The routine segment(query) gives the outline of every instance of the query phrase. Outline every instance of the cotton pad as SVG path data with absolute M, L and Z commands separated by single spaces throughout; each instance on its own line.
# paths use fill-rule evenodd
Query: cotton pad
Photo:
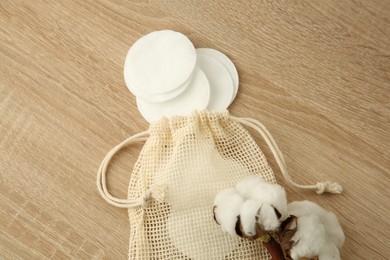
M 187 87 L 191 84 L 192 76 L 191 74 L 191 76 L 183 85 L 176 89 L 169 92 L 157 94 L 153 94 L 147 93 L 141 90 L 137 90 L 138 96 L 150 102 L 157 103 L 164 102 L 175 98 L 184 92 Z
M 164 102 L 156 103 L 150 102 L 137 96 L 137 105 L 139 110 L 141 114 L 148 122 L 152 122 L 157 120 L 164 116 L 170 117 L 176 115 L 188 115 L 194 110 L 202 110 L 206 108 L 208 104 L 210 96 L 210 88 L 209 83 L 204 73 L 201 69 L 195 68 L 194 74 L 189 85 L 182 94 L 171 100 Z
M 234 93 L 231 101 L 233 101 L 237 94 L 239 86 L 239 78 L 237 70 L 235 66 L 231 60 L 224 54 L 214 49 L 208 48 L 197 48 L 196 51 L 197 55 L 199 56 L 199 55 L 211 57 L 217 60 L 225 66 L 225 67 L 228 71 L 233 81 Z
M 127 55 L 124 68 L 125 82 L 132 93 L 145 99 L 152 99 L 148 97 L 158 94 L 162 94 L 170 92 L 181 87 L 188 81 L 194 70 L 196 62 L 196 52 L 194 47 L 190 40 L 183 34 L 169 30 L 162 30 L 153 32 L 146 35 L 135 42 L 130 49 Z
M 211 56 L 202 53 L 197 50 L 197 64 L 204 72 L 209 81 L 210 85 L 210 100 L 207 108 L 211 111 L 220 112 L 226 110 L 231 103 L 234 96 L 234 90 L 233 81 L 229 73 L 223 64 Z

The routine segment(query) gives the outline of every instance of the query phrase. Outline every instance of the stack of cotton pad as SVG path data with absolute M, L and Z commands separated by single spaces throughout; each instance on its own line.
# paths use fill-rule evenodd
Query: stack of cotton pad
M 151 32 L 137 40 L 130 49 L 127 55 L 124 68 L 125 81 L 128 88 L 136 97 L 138 109 L 144 118 L 149 122 L 155 121 L 164 116 L 188 115 L 194 110 L 201 110 L 206 109 L 217 112 L 226 110 L 237 94 L 239 82 L 237 70 L 231 60 L 225 55 L 217 50 L 205 48 L 195 49 L 190 40 L 184 34 L 168 30 Z

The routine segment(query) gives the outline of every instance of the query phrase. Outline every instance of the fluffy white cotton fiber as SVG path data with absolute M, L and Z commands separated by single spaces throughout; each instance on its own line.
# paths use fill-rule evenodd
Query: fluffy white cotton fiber
M 321 222 L 325 227 L 327 231 L 327 235 L 332 242 L 339 248 L 343 246 L 345 238 L 342 228 L 335 214 L 324 209 L 318 205 L 312 202 L 306 200 L 304 201 L 295 201 L 288 204 L 288 208 L 289 214 L 299 217 L 310 214 L 314 214 L 318 216 Z
M 265 183 L 264 179 L 260 176 L 252 175 L 248 177 L 239 182 L 235 185 L 236 190 L 242 195 L 244 199 L 246 199 L 251 198 L 253 190 L 254 190 L 256 185 L 263 183 Z
M 295 201 L 287 205 L 287 199 L 285 189 L 279 185 L 265 182 L 260 176 L 250 176 L 235 185 L 235 187 L 226 189 L 217 194 L 214 203 L 214 212 L 216 220 L 221 226 L 222 230 L 232 235 L 238 235 L 250 239 L 258 239 L 268 232 L 277 232 L 273 234 L 281 234 L 280 241 L 287 238 L 284 243 L 286 252 L 289 253 L 293 260 L 298 260 L 302 258 L 313 258 L 318 256 L 320 260 L 340 260 L 340 255 L 339 251 L 344 243 L 345 237 L 336 215 L 309 201 Z M 288 228 L 290 233 L 278 230 L 282 221 L 291 215 L 295 216 L 296 224 L 296 228 Z M 293 241 L 293 243 L 289 245 L 288 241 Z
M 291 257 L 295 260 L 297 260 L 303 257 L 310 257 L 318 256 L 320 260 L 336 260 L 340 259 L 340 255 L 339 251 L 344 243 L 345 238 L 344 234 L 335 214 L 325 210 L 315 203 L 308 201 L 295 201 L 288 204 L 289 214 L 298 217 L 297 222 L 297 231 L 292 239 L 297 243 L 291 248 Z
M 291 256 L 294 260 L 298 260 L 303 257 L 313 258 L 313 257 L 317 256 L 326 242 L 326 230 L 324 226 L 317 215 L 312 214 L 308 215 L 302 216 L 297 219 L 297 231 L 292 239 L 298 243 L 291 248 Z
M 214 207 L 214 212 L 216 220 L 220 223 L 222 229 L 230 234 L 237 234 L 236 224 L 238 215 L 240 215 L 238 226 L 245 237 L 250 238 L 256 235 L 259 227 L 266 231 L 275 231 L 279 227 L 282 220 L 287 217 L 287 200 L 285 190 L 280 185 L 267 183 L 259 176 L 250 176 L 236 184 L 235 188 L 229 188 L 222 191 L 215 196 Z
M 236 188 L 243 197 L 247 199 L 249 198 L 257 200 L 263 203 L 271 205 L 278 210 L 281 215 L 280 219 L 283 220 L 288 217 L 287 210 L 287 198 L 285 190 L 281 185 L 275 184 L 265 182 L 261 177 L 257 176 L 251 176 L 236 184 Z
M 250 199 L 246 199 L 248 200 L 245 200 L 240 210 L 240 219 L 242 227 L 242 233 L 247 237 L 252 237 L 256 235 L 256 224 L 259 212 L 261 208 L 262 204 L 262 202 L 256 200 Z
M 214 214 L 216 221 L 220 224 L 223 231 L 233 236 L 237 235 L 235 229 L 235 228 L 243 201 L 244 201 L 241 195 L 237 193 L 236 189 L 232 188 L 228 188 L 219 192 L 215 198 L 214 203 Z

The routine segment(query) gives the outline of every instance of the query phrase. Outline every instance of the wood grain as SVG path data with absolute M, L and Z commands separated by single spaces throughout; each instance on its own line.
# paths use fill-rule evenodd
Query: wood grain
M 125 86 L 123 78 L 123 62 L 128 49 L 135 40 L 150 31 L 168 28 L 185 33 L 197 47 L 211 47 L 227 53 L 238 68 L 241 82 L 238 97 L 230 108 L 231 114 L 259 119 L 268 127 L 285 155 L 289 170 L 295 181 L 308 184 L 320 180 L 334 180 L 343 184 L 345 191 L 341 196 L 318 196 L 312 193 L 288 188 L 290 199 L 310 199 L 338 213 L 347 237 L 342 259 L 390 259 L 389 215 L 390 121 L 390 2 L 385 0 L 309 1 L 157 1 L 91 1 L 33 1 L 3 0 L 0 4 L 0 207 L 0 259 L 126 259 L 129 229 L 126 210 L 111 207 L 99 197 L 95 183 L 97 169 L 106 152 L 128 136 L 147 129 L 148 125 L 138 113 L 134 99 Z M 117 196 L 125 197 L 131 169 L 142 145 L 123 150 L 115 159 L 110 169 L 110 189 Z M 276 168 L 268 150 L 264 149 L 272 165 Z M 278 181 L 285 183 L 276 169 Z M 254 134 L 263 148 L 260 137 Z

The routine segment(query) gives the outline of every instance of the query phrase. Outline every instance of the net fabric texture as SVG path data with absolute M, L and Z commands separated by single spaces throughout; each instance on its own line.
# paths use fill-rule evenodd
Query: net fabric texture
M 263 153 L 248 132 L 242 125 L 231 119 L 228 112 L 218 113 L 203 111 L 184 117 L 164 118 L 150 125 L 149 132 L 150 136 L 147 140 L 134 167 L 129 184 L 128 199 L 138 199 L 144 196 L 149 196 L 143 206 L 128 209 L 130 224 L 129 259 L 264 259 L 269 259 L 269 255 L 260 242 L 243 240 L 223 233 L 220 227 L 214 222 L 212 209 L 214 197 L 220 190 L 232 186 L 247 176 L 255 174 L 260 175 L 268 182 L 275 183 L 275 177 Z

